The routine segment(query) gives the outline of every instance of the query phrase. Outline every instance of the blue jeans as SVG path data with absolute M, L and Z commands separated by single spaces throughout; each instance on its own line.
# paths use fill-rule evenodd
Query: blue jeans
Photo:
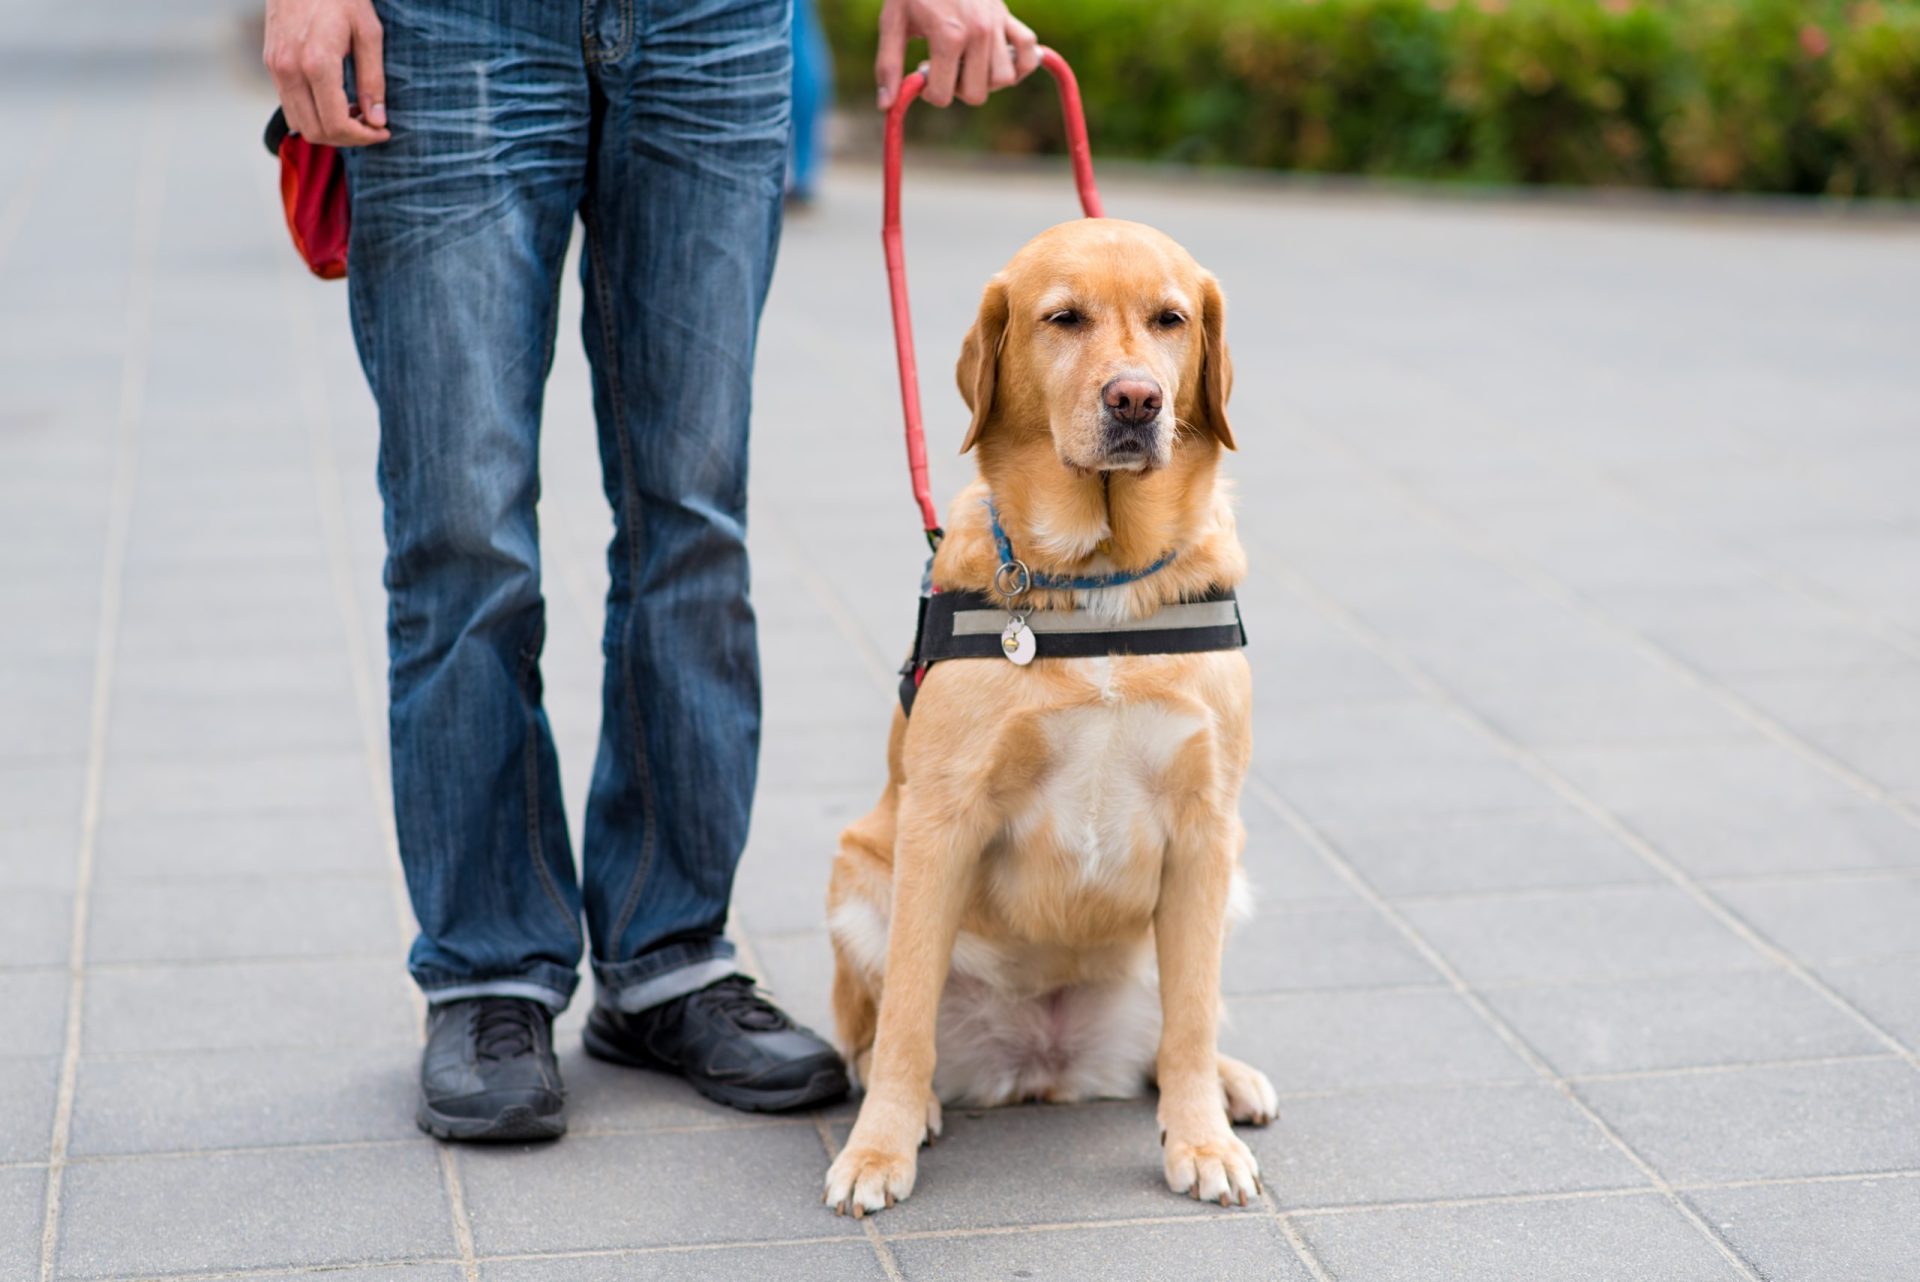
M 380 410 L 379 482 L 385 505 L 392 767 L 400 851 L 419 928 L 409 967 L 431 1000 L 509 993 L 565 1006 L 588 938 L 601 1001 L 632 1011 L 689 992 L 734 969 L 723 927 L 754 788 L 760 718 L 758 662 L 744 535 L 750 381 L 756 333 L 778 241 L 790 98 L 789 0 L 381 0 L 391 142 L 348 153 L 353 212 L 349 283 L 356 346 Z M 577 880 L 539 672 L 545 616 L 536 520 L 538 435 L 565 255 L 576 216 L 584 223 L 585 326 L 605 487 L 613 512 L 601 730 Z

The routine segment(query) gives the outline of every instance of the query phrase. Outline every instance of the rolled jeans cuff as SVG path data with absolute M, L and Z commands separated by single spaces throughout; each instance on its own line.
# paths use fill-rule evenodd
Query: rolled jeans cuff
M 513 973 L 481 976 L 462 976 L 417 967 L 412 973 L 430 1005 L 487 996 L 512 997 L 538 1001 L 557 1014 L 566 1008 L 578 983 L 578 973 L 555 965 L 542 963 Z
M 593 962 L 597 1004 L 626 1013 L 638 1012 L 694 992 L 738 971 L 734 945 L 724 938 L 717 937 L 696 943 L 679 943 L 624 963 Z

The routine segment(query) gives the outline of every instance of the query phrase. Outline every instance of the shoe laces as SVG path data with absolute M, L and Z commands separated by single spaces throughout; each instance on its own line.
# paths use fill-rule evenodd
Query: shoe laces
M 503 1061 L 534 1053 L 537 1049 L 539 1032 L 544 1015 L 533 1001 L 517 998 L 485 997 L 477 999 L 474 1028 L 476 1055 L 480 1060 Z
M 702 1005 L 722 1016 L 736 1027 L 745 1031 L 774 1031 L 790 1027 L 790 1022 L 782 1012 L 760 993 L 752 981 L 744 976 L 734 975 L 715 982 L 694 995 Z

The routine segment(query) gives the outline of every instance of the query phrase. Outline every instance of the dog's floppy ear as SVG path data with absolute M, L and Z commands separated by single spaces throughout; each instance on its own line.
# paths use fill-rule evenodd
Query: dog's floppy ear
M 1226 411 L 1232 383 L 1232 365 L 1224 334 L 1224 298 L 1217 279 L 1211 273 L 1202 273 L 1202 331 L 1201 410 L 1205 425 L 1228 450 L 1237 448 Z
M 1004 344 L 1009 312 L 1008 294 L 1003 277 L 995 276 L 986 286 L 976 320 L 964 339 L 956 370 L 956 378 L 961 396 L 974 415 L 961 448 L 963 454 L 975 446 L 992 409 L 995 395 L 1000 351 Z

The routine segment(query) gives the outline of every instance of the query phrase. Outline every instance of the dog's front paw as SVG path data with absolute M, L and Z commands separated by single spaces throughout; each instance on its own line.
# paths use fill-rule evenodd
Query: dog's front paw
M 853 1143 L 851 1139 L 831 1165 L 826 1177 L 824 1200 L 840 1215 L 851 1213 L 856 1218 L 890 1207 L 911 1194 L 916 1177 L 917 1155 L 914 1151 L 891 1151 L 883 1147 Z
M 1258 1163 L 1248 1146 L 1224 1126 L 1211 1133 L 1188 1138 L 1168 1133 L 1164 1139 L 1164 1171 L 1170 1189 L 1177 1194 L 1189 1194 L 1201 1201 L 1217 1201 L 1221 1206 L 1246 1205 L 1261 1192 Z
M 1218 1058 L 1220 1080 L 1229 1117 L 1235 1124 L 1267 1125 L 1279 1111 L 1277 1093 L 1264 1073 L 1238 1060 L 1223 1055 Z

